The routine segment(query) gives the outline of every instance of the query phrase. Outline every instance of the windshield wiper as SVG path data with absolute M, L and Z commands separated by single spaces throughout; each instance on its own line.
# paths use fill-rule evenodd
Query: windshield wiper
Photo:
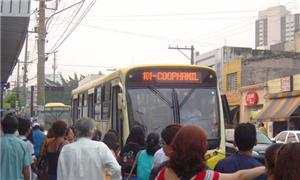
M 180 123 L 180 115 L 179 106 L 178 99 L 178 95 L 175 90 L 174 88 L 172 91 L 172 98 L 173 108 L 174 106 L 173 110 L 173 114 L 175 122 L 176 123 Z
M 172 109 L 174 108 L 174 107 L 170 101 L 166 98 L 164 96 L 162 93 L 152 86 L 148 86 L 148 89 L 150 89 L 152 93 L 158 97 Z

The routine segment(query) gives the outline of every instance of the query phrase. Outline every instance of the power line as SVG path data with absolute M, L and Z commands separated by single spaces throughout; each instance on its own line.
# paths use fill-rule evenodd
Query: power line
M 50 47 L 50 52 L 53 50 L 58 43 L 63 37 L 68 30 L 74 20 L 80 11 L 84 4 L 85 0 L 83 0 L 81 4 L 78 8 L 75 14 L 64 31 L 60 36 L 53 46 L 52 47 L 51 49 Z
M 84 18 L 90 10 L 94 5 L 96 1 L 97 0 L 95 0 L 91 2 L 88 8 L 87 7 L 83 14 L 79 19 L 77 22 L 70 31 L 69 34 L 68 33 L 65 37 L 58 46 L 57 45 L 54 49 L 52 48 L 53 49 L 49 51 L 52 52 L 53 52 L 57 50 L 65 41 L 74 31 L 80 24 Z

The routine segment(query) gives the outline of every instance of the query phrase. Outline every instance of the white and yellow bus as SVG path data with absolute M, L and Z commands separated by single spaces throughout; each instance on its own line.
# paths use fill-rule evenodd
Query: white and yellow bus
M 208 165 L 213 168 L 217 161 L 225 156 L 224 121 L 223 108 L 220 93 L 218 89 L 216 73 L 210 68 L 202 66 L 188 65 L 151 65 L 147 66 L 137 66 L 121 69 L 110 74 L 82 85 L 72 91 L 72 113 L 74 121 L 82 117 L 89 117 L 95 119 L 98 128 L 104 133 L 109 129 L 114 129 L 120 133 L 120 143 L 124 143 L 129 133 L 129 129 L 135 125 L 139 125 L 143 126 L 147 133 L 154 132 L 160 133 L 162 129 L 168 125 L 173 123 L 198 125 L 204 128 L 207 132 L 209 149 L 207 156 Z
M 66 105 L 62 103 L 58 102 L 53 102 L 51 103 L 47 103 L 45 106 L 44 114 L 45 118 L 45 130 L 47 130 L 51 127 L 53 122 L 57 120 L 61 120 L 65 121 L 68 125 L 69 127 L 72 123 L 71 116 L 71 107 L 70 105 Z

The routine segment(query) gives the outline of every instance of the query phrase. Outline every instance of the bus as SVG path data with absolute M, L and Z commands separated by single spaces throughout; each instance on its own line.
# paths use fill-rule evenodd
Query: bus
M 66 105 L 62 103 L 58 102 L 54 103 L 47 103 L 45 106 L 44 112 L 45 120 L 45 130 L 48 130 L 51 126 L 54 121 L 58 120 L 62 120 L 66 122 L 68 126 L 72 125 L 73 123 L 71 117 L 71 107 L 70 105 Z
M 188 124 L 200 126 L 206 130 L 208 137 L 208 152 L 206 155 L 208 166 L 212 168 L 215 166 L 219 159 L 224 158 L 225 154 L 224 121 L 222 99 L 219 91 L 217 79 L 215 71 L 208 67 L 192 65 L 147 65 L 143 66 L 136 66 L 120 69 L 110 74 L 81 85 L 72 91 L 72 114 L 74 122 L 80 118 L 85 117 L 93 118 L 96 121 L 97 127 L 103 134 L 110 129 L 118 131 L 120 135 L 120 143 L 124 144 L 129 133 L 130 128 L 136 125 L 140 125 L 145 129 L 146 133 L 155 132 L 160 133 L 164 127 L 170 124 L 177 123 L 184 125 Z

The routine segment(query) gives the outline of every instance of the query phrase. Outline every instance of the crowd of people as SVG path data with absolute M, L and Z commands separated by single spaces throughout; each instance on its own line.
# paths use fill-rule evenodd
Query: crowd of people
M 144 128 L 140 126 L 133 126 L 124 145 L 120 145 L 120 134 L 114 130 L 107 131 L 102 138 L 102 134 L 95 126 L 94 120 L 87 118 L 83 118 L 77 121 L 73 127 L 68 127 L 64 121 L 58 120 L 53 123 L 46 136 L 37 122 L 32 123 L 29 119 L 8 115 L 1 122 L 1 127 L 3 134 L 1 138 L 1 166 L 0 179 L 11 180 L 17 180 L 21 179 L 30 180 L 100 180 L 108 179 L 139 180 L 217 180 L 247 179 L 290 180 L 300 179 L 300 143 L 278 144 L 273 144 L 266 151 L 264 165 L 252 157 L 252 150 L 256 142 L 256 131 L 255 126 L 249 123 L 242 123 L 235 128 L 234 143 L 239 150 L 236 154 L 219 161 L 214 169 L 209 169 L 206 164 L 206 153 L 208 149 L 208 143 L 206 131 L 200 126 L 172 124 L 164 128 L 160 134 L 152 132 L 146 135 Z

